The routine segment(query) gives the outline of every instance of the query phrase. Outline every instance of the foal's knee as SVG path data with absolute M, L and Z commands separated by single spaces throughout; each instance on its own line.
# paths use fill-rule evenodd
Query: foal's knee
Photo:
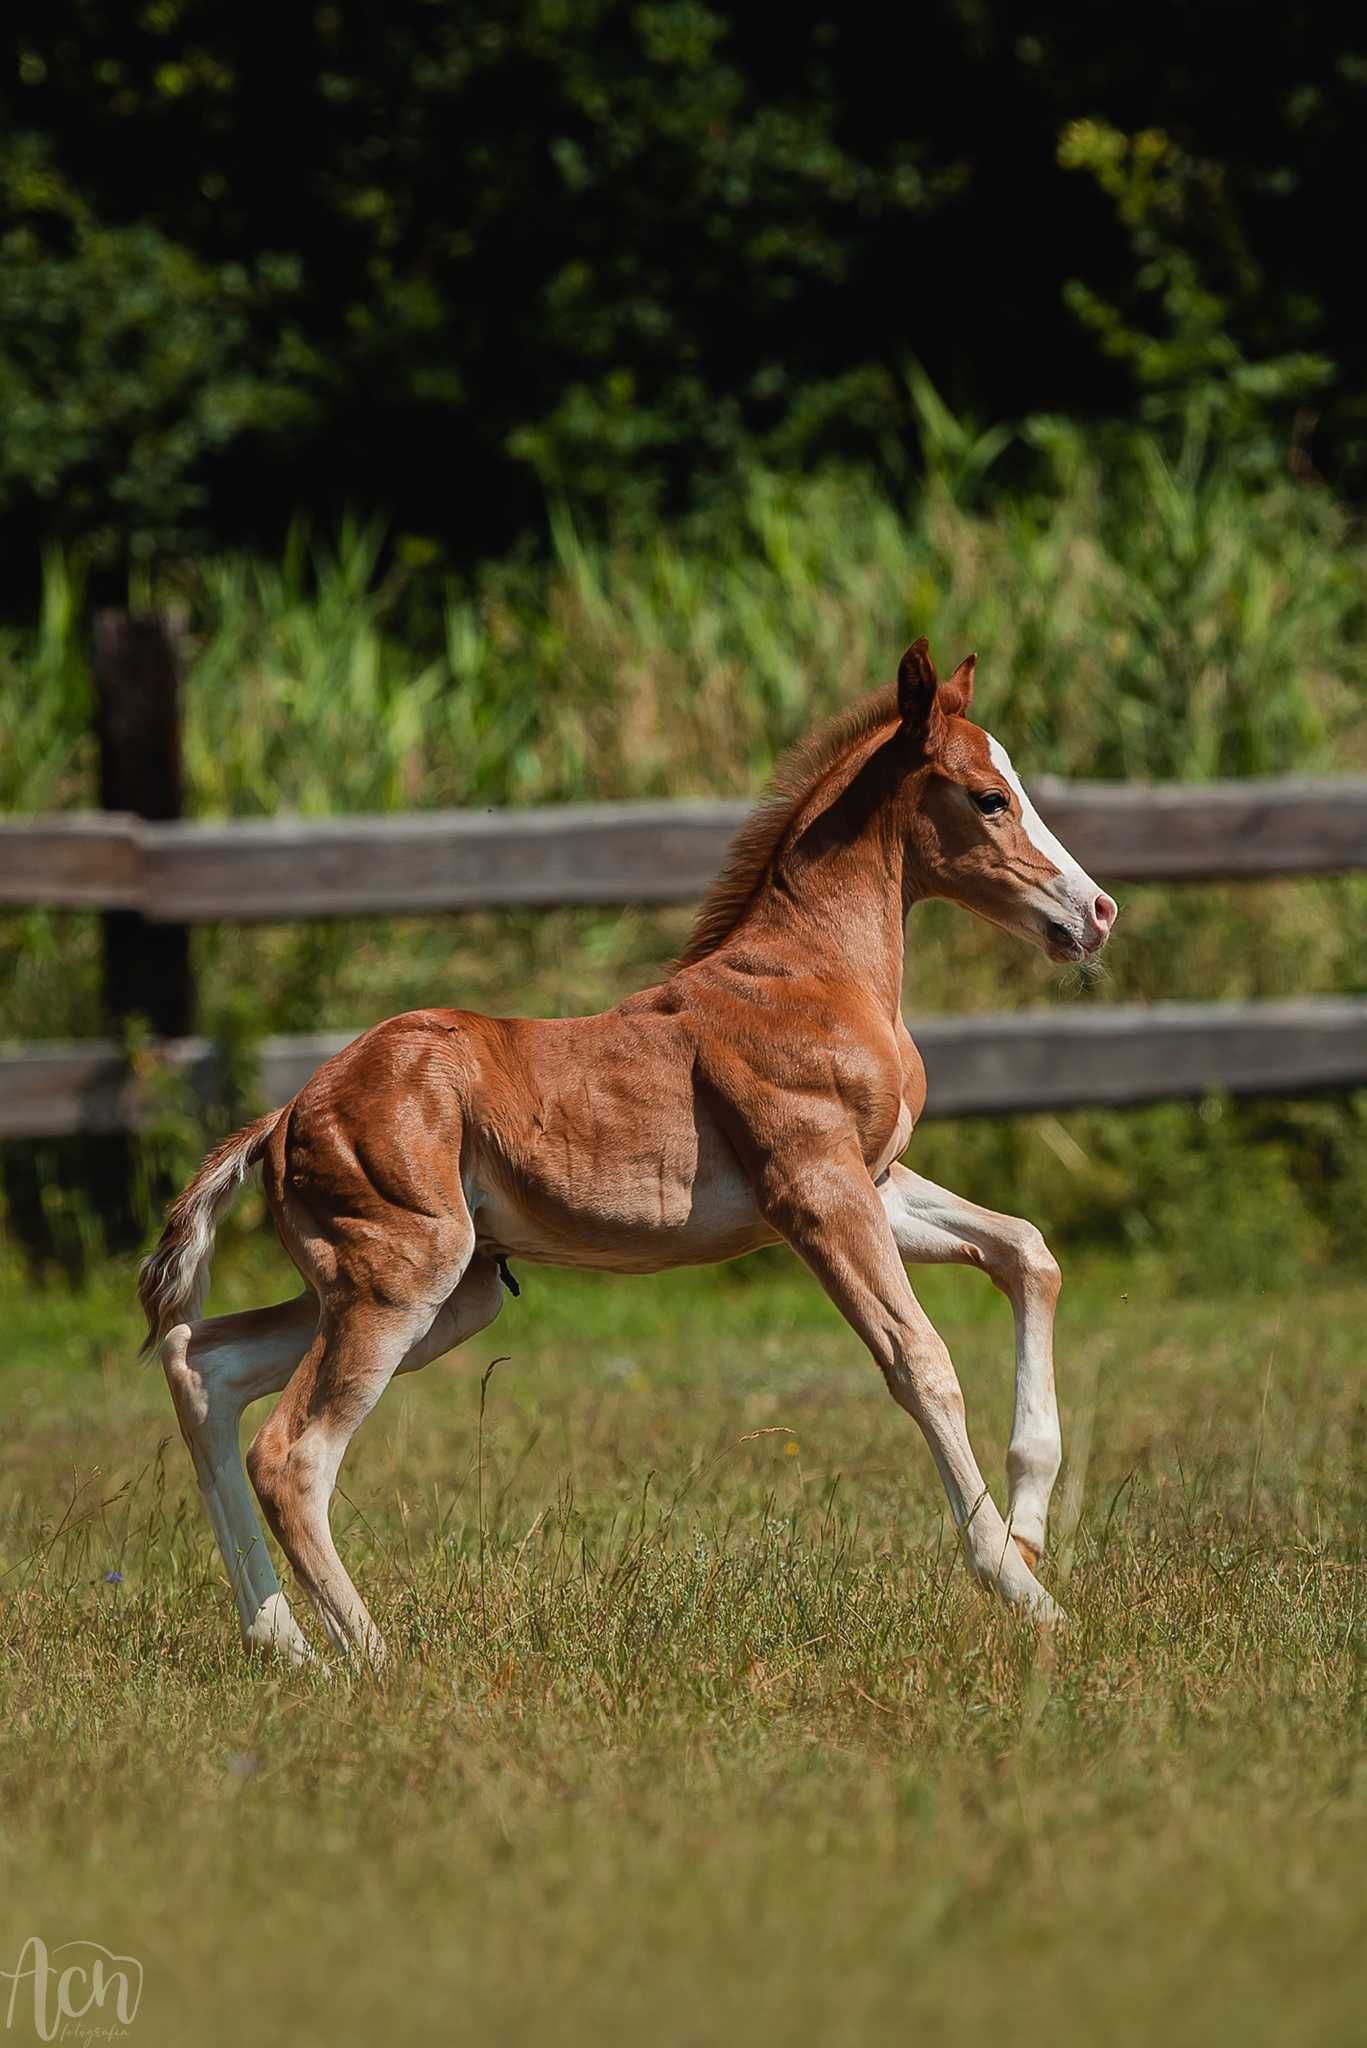
M 499 1262 L 492 1257 L 480 1256 L 471 1261 L 458 1292 L 462 1306 L 461 1324 L 465 1335 L 473 1335 L 493 1322 L 500 1312 L 505 1299 L 506 1285 Z
M 499 1314 L 504 1302 L 506 1289 L 499 1263 L 494 1257 L 481 1253 L 470 1260 L 458 1285 L 446 1304 L 443 1313 L 449 1317 L 448 1343 L 452 1345 L 463 1343 L 493 1322 Z
M 403 1373 L 419 1370 L 445 1353 L 462 1344 L 495 1320 L 503 1304 L 505 1288 L 496 1259 L 482 1255 L 472 1258 L 457 1287 L 440 1308 L 429 1330 L 413 1345 L 396 1371 Z
M 994 1264 L 991 1276 L 1000 1290 L 1016 1300 L 1031 1298 L 1042 1299 L 1051 1307 L 1057 1303 L 1062 1283 L 1061 1270 L 1041 1231 L 1032 1223 L 1022 1219 L 1016 1221 L 1002 1255 Z

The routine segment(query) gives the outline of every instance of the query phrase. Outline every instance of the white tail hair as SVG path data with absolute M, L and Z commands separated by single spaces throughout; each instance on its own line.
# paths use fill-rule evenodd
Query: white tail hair
M 260 1157 L 283 1111 L 278 1108 L 231 1136 L 209 1153 L 198 1173 L 172 1204 L 159 1243 L 139 1269 L 138 1294 L 149 1328 L 139 1355 L 147 1355 L 176 1324 L 197 1320 L 207 1294 L 212 1250 L 217 1223 Z

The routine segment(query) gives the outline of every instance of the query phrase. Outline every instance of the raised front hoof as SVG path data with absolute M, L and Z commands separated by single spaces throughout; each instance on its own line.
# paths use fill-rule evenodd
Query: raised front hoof
M 283 1593 L 275 1593 L 265 1600 L 243 1634 L 244 1647 L 250 1656 L 277 1659 L 295 1667 L 316 1662 L 315 1655 L 294 1619 Z

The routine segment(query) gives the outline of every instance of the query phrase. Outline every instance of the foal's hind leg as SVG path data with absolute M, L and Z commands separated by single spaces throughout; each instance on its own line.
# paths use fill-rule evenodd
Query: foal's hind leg
M 299 1662 L 310 1654 L 281 1591 L 257 1517 L 242 1462 L 238 1433 L 241 1414 L 249 1402 L 285 1387 L 312 1340 L 318 1323 L 317 1301 L 310 1290 L 293 1300 L 267 1308 L 172 1327 L 161 1344 L 161 1358 L 183 1437 L 192 1457 L 205 1507 L 232 1585 L 245 1645 L 276 1650 Z
M 417 1369 L 485 1327 L 497 1315 L 504 1291 L 494 1260 L 473 1257 L 452 1293 L 437 1312 L 353 1298 L 326 1309 L 315 1342 L 249 1451 L 248 1468 L 270 1525 L 315 1606 L 334 1646 L 378 1665 L 384 1660 L 384 1641 L 337 1552 L 330 1529 L 329 1506 L 340 1465 L 353 1435 L 396 1372 Z
M 1026 1221 L 980 1207 L 895 1164 L 878 1187 L 902 1259 L 920 1263 L 961 1263 L 981 1266 L 1012 1303 L 1015 1326 L 1015 1386 L 1013 1420 L 1007 1459 L 1009 1494 L 1008 1522 L 1014 1542 L 1032 1569 L 1038 1565 L 1044 1546 L 1050 1497 L 1061 1461 L 1061 1441 L 1053 1369 L 1054 1316 L 1061 1283 L 1059 1268 L 1037 1227 Z

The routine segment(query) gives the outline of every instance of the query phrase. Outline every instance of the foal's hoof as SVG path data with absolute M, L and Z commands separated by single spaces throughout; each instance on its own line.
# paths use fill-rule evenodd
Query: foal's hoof
M 244 1646 L 249 1653 L 259 1653 L 277 1657 L 296 1667 L 316 1661 L 313 1652 L 294 1619 L 283 1593 L 274 1593 L 265 1600 L 244 1632 Z
M 1042 1549 L 1018 1535 L 1013 1535 L 1012 1539 L 1020 1555 L 1033 1574 L 1037 1575 L 1042 1555 Z

